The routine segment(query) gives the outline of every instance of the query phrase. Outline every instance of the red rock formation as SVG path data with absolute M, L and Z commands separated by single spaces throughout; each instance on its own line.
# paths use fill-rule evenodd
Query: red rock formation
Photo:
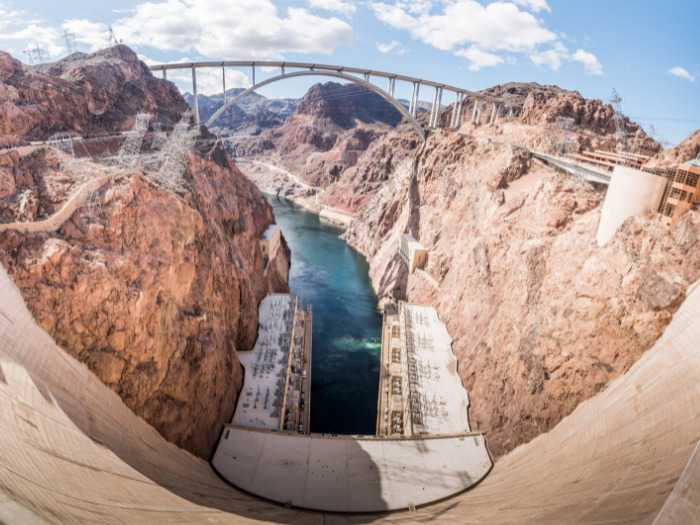
M 57 232 L 25 235 L 11 230 L 0 234 L 0 260 L 15 281 L 39 324 L 67 351 L 85 363 L 96 375 L 122 397 L 125 403 L 171 441 L 206 459 L 224 423 L 231 418 L 243 376 L 236 352 L 251 349 L 257 334 L 257 306 L 266 293 L 288 291 L 289 251 L 285 242 L 263 275 L 263 261 L 257 238 L 274 219 L 271 209 L 257 188 L 231 163 L 219 142 L 205 132 L 199 153 L 189 155 L 185 191 L 180 196 L 156 186 L 137 173 L 101 187 L 99 194 L 100 207 L 92 216 L 85 207 L 78 210 Z M 54 76 L 59 73 L 83 90 L 103 85 L 105 101 L 129 100 L 129 111 L 152 111 L 165 120 L 185 106 L 179 95 L 170 100 L 171 84 L 157 79 L 129 60 L 130 51 L 119 46 L 107 60 L 106 52 L 52 68 L 46 75 L 24 70 L 16 72 L 36 82 L 29 94 L 20 92 L 21 97 L 37 97 L 45 80 L 49 93 L 58 83 Z M 0 211 L 15 220 L 22 192 L 32 192 L 38 205 L 26 213 L 29 221 L 51 215 L 74 187 L 73 173 L 49 150 L 40 150 L 21 158 L 17 154 L 0 160 L 6 194 L 12 190 L 11 179 L 17 189 L 0 201 Z M 66 106 L 60 95 L 46 107 L 38 97 L 28 109 L 17 105 L 10 116 L 18 139 L 48 134 L 44 126 L 92 132 L 122 126 L 124 113 L 116 102 L 96 116 L 90 104 Z M 161 93 L 169 105 L 161 109 L 154 94 Z M 138 90 L 148 84 L 148 94 Z
M 662 151 L 648 162 L 648 166 L 672 166 L 683 163 L 696 158 L 700 153 L 700 129 L 695 131 L 687 138 L 676 146 L 670 149 Z
M 383 299 L 392 296 L 435 306 L 453 338 L 461 376 L 471 398 L 470 418 L 474 427 L 486 432 L 491 452 L 498 456 L 548 430 L 583 401 L 603 389 L 608 382 L 625 372 L 658 338 L 692 282 L 700 277 L 698 231 L 700 216 L 689 212 L 669 234 L 657 215 L 628 219 L 610 244 L 600 249 L 594 241 L 603 194 L 587 183 L 530 163 L 506 146 L 448 132 L 432 132 L 416 163 L 415 176 L 405 170 L 391 179 L 361 211 L 346 234 L 347 240 L 367 255 L 375 288 Z M 417 272 L 410 276 L 397 252 L 399 234 L 410 231 L 430 251 L 426 271 L 440 284 L 437 290 Z

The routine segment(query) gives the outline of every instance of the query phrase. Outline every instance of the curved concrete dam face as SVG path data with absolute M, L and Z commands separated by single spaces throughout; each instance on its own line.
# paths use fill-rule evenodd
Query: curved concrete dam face
M 169 443 L 130 410 L 84 366 L 64 353 L 36 324 L 4 269 L 0 271 L 0 522 L 11 523 L 275 523 L 456 523 L 653 523 L 697 523 L 700 510 L 700 453 L 694 452 L 700 435 L 700 290 L 692 291 L 659 342 L 624 376 L 609 385 L 605 391 L 584 404 L 552 430 L 499 460 L 490 475 L 477 487 L 454 498 L 410 512 L 366 515 L 327 515 L 288 509 L 234 490 L 218 478 L 208 464 Z

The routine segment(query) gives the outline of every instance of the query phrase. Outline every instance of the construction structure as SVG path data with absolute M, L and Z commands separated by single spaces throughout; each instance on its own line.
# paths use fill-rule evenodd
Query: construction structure
M 423 268 L 424 265 L 427 259 L 427 251 L 411 234 L 402 234 L 399 240 L 398 252 L 402 259 L 406 264 L 409 270 L 409 273 L 413 273 L 416 268 Z
M 469 397 L 457 373 L 457 361 L 452 350 L 452 340 L 445 326 L 440 320 L 434 307 L 411 304 L 400 301 L 397 309 L 385 312 L 382 331 L 381 359 L 376 434 L 383 437 L 406 437 L 447 435 L 471 432 L 468 416 Z
M 658 210 L 667 226 L 672 227 L 680 216 L 692 209 L 696 209 L 700 203 L 700 154 L 697 159 L 692 160 L 675 167 L 645 167 L 642 171 L 664 178 L 666 182 L 664 191 L 659 203 Z
M 272 260 L 276 254 L 280 244 L 280 239 L 281 235 L 279 226 L 276 224 L 270 224 L 259 237 L 259 243 L 263 258 L 264 271 L 266 272 L 270 260 Z
M 305 309 L 301 308 L 296 296 L 288 294 L 270 294 L 265 297 L 259 306 L 259 328 L 257 341 L 251 352 L 239 352 L 239 359 L 245 371 L 243 386 L 231 424 L 245 427 L 297 433 L 309 433 L 311 362 L 311 339 L 312 313 L 310 305 Z

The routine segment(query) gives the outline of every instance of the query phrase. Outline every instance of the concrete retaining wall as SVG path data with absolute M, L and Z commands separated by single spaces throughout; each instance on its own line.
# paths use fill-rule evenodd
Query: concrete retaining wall
M 622 166 L 615 166 L 603 205 L 599 226 L 596 237 L 599 246 L 606 244 L 614 235 L 616 231 L 626 219 L 636 215 L 640 215 L 651 210 L 657 210 L 666 186 L 666 179 L 640 170 Z

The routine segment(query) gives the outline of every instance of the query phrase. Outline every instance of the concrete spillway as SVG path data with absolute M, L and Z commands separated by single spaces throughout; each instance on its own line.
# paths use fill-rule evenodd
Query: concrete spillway
M 700 453 L 694 453 L 700 436 L 700 326 L 700 289 L 692 291 L 659 342 L 626 374 L 593 399 L 585 403 L 550 432 L 543 435 L 498 461 L 490 475 L 472 491 L 416 511 L 379 515 L 326 515 L 285 508 L 236 491 L 218 478 L 207 463 L 171 445 L 132 412 L 88 370 L 57 347 L 48 335 L 36 326 L 17 289 L 0 268 L 0 521 L 10 523 L 292 523 L 422 523 L 426 521 L 449 523 L 643 523 L 695 523 L 700 513 Z

